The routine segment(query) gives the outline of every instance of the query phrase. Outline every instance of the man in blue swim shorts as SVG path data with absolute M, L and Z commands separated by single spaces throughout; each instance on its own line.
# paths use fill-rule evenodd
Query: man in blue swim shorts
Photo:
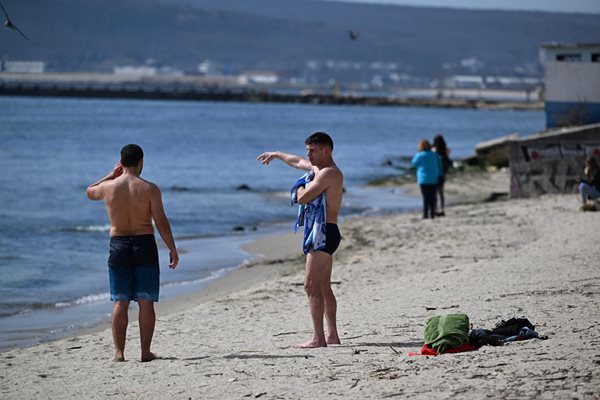
M 121 160 L 108 175 L 88 187 L 87 195 L 90 200 L 104 200 L 110 223 L 110 246 L 108 262 L 111 299 L 114 303 L 112 317 L 112 330 L 115 349 L 114 361 L 125 361 L 124 352 L 128 322 L 128 308 L 131 300 L 138 302 L 141 349 L 141 362 L 147 362 L 156 358 L 150 349 L 156 320 L 154 306 L 159 297 L 159 260 L 152 222 L 153 220 L 159 233 L 169 250 L 170 268 L 176 268 L 179 258 L 169 223 L 164 211 L 160 189 L 154 184 L 140 177 L 143 167 L 143 152 L 140 146 L 131 143 L 121 149 Z
M 297 200 L 299 204 L 305 205 L 311 202 L 324 193 L 325 199 L 325 217 L 326 223 L 324 248 L 317 250 L 310 248 L 307 254 L 304 285 L 309 304 L 313 326 L 313 337 L 308 341 L 295 346 L 301 348 L 323 347 L 333 344 L 340 344 L 336 322 L 337 302 L 331 287 L 331 278 L 333 258 L 333 254 L 339 246 L 341 237 L 337 224 L 338 215 L 341 205 L 343 189 L 343 174 L 332 159 L 333 142 L 330 136 L 324 132 L 316 132 L 305 140 L 308 160 L 300 156 L 279 152 L 265 152 L 256 158 L 265 165 L 274 159 L 279 159 L 288 165 L 301 170 L 314 172 L 314 179 L 304 186 L 297 189 Z M 324 331 L 324 318 L 327 323 L 327 336 Z

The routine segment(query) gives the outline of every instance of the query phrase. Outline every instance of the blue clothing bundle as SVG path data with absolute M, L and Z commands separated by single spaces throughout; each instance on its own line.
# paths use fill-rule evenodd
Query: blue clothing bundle
M 412 165 L 417 168 L 417 180 L 418 184 L 433 185 L 437 185 L 440 177 L 443 175 L 443 170 L 441 157 L 436 153 L 428 150 L 419 152 L 412 158 Z
M 308 254 L 311 248 L 316 251 L 325 249 L 326 241 L 326 202 L 324 193 L 322 193 L 306 205 L 300 205 L 298 211 L 296 222 L 294 228 L 295 233 L 304 224 L 303 251 L 304 255 Z M 306 187 L 314 178 L 314 171 L 309 171 L 300 178 L 294 185 L 291 190 L 291 204 L 294 205 L 298 203 L 297 197 L 297 191 L 300 186 Z

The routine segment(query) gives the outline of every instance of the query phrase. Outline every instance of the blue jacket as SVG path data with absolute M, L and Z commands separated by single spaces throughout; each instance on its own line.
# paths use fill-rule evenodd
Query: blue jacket
M 418 184 L 438 184 L 439 179 L 443 172 L 441 157 L 436 153 L 428 150 L 419 152 L 412 158 L 412 165 L 417 168 L 417 180 Z
M 306 256 L 312 248 L 315 251 L 324 250 L 326 243 L 326 202 L 324 192 L 305 205 L 299 205 L 297 220 L 293 229 L 296 233 L 300 226 L 304 225 L 303 245 L 303 252 Z M 314 172 L 310 171 L 303 175 L 294 185 L 291 190 L 291 205 L 297 204 L 297 191 L 300 186 L 307 186 L 314 178 Z

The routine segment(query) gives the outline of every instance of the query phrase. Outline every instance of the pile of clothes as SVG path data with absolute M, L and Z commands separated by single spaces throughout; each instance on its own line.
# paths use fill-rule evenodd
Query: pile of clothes
M 535 326 L 526 318 L 512 318 L 498 322 L 493 329 L 470 329 L 469 316 L 459 313 L 433 317 L 427 320 L 424 334 L 425 342 L 419 354 L 412 352 L 408 355 L 436 355 L 446 353 L 455 353 L 475 350 L 485 345 L 500 346 L 508 342 L 537 338 L 542 339 L 548 338 L 541 335 L 535 330 Z

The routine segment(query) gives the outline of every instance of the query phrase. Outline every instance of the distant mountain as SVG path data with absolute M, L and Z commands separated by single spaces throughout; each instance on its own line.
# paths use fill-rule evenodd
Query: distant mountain
M 199 63 L 206 59 L 215 61 L 223 72 L 235 72 L 247 69 L 273 69 L 289 76 L 306 74 L 306 61 L 311 60 L 322 66 L 326 60 L 353 62 L 329 64 L 329 69 L 360 69 L 360 65 L 376 62 L 392 63 L 389 69 L 399 74 L 436 78 L 449 73 L 516 74 L 535 75 L 540 73 L 539 46 L 546 42 L 600 42 L 600 15 L 528 12 L 469 10 L 349 3 L 309 0 L 41 0 L 2 0 L 11 18 L 31 40 L 26 41 L 8 29 L 0 29 L 0 59 L 5 60 L 47 60 L 49 70 L 82 71 L 112 71 L 114 66 L 151 64 L 195 72 Z M 350 29 L 360 32 L 357 40 L 350 40 L 348 33 Z

